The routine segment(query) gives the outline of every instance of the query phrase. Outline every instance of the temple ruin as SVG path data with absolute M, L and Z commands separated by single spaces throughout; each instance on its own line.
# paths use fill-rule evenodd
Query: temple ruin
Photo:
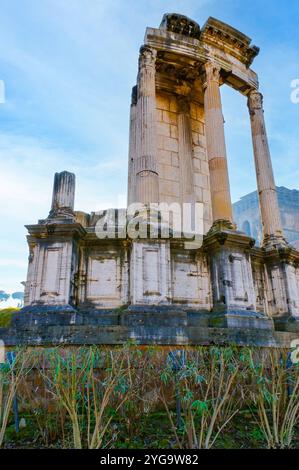
M 110 226 L 106 212 L 85 214 L 74 210 L 75 176 L 67 171 L 55 175 L 52 205 L 49 216 L 36 224 L 28 226 L 29 263 L 25 294 L 25 308 L 15 319 L 15 336 L 19 341 L 33 344 L 54 343 L 103 343 L 116 344 L 128 340 L 134 340 L 142 344 L 201 344 L 231 342 L 262 345 L 288 345 L 299 333 L 299 252 L 285 241 L 282 228 L 264 118 L 263 101 L 257 75 L 251 67 L 259 49 L 253 45 L 249 37 L 217 19 L 210 18 L 202 28 L 195 21 L 178 14 L 165 14 L 159 28 L 147 28 L 139 57 L 137 84 L 133 87 L 130 114 L 130 135 L 128 173 L 128 208 L 141 203 L 136 225 L 144 229 L 138 238 L 130 237 L 126 231 L 129 216 L 125 210 L 118 210 Z M 248 105 L 263 234 L 261 247 L 255 247 L 255 240 L 234 223 L 231 201 L 220 87 L 228 85 L 244 96 L 244 106 Z M 194 239 L 178 235 L 171 224 L 168 237 L 163 235 L 164 216 L 160 203 L 173 204 L 177 211 L 185 205 L 201 207 L 201 242 L 194 244 Z M 113 228 L 113 236 L 98 236 L 97 229 L 99 223 Z M 156 212 L 149 209 L 157 206 Z

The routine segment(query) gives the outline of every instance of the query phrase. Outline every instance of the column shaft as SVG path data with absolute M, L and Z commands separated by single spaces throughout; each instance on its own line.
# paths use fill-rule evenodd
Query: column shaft
M 156 158 L 156 101 L 155 78 L 155 71 L 156 51 L 146 46 L 141 48 L 139 62 L 138 85 L 138 100 L 137 104 L 138 126 L 138 139 L 137 146 L 138 152 L 135 169 L 136 173 L 136 201 L 144 204 L 155 203 L 159 202 L 159 185 Z
M 186 97 L 182 96 L 178 98 L 179 111 L 178 118 L 178 133 L 179 155 L 180 166 L 181 184 L 181 199 L 182 203 L 195 203 L 193 179 L 192 144 L 192 137 L 190 119 L 190 106 Z
M 209 163 L 210 181 L 212 205 L 213 221 L 222 219 L 232 222 L 232 208 L 228 173 L 226 151 L 224 131 L 224 125 L 219 84 L 219 68 L 214 64 L 209 62 L 205 64 L 206 78 L 204 100 L 206 137 L 208 158 Z
M 75 189 L 75 175 L 66 171 L 59 173 L 55 173 L 53 191 L 52 202 L 50 214 L 50 217 L 57 216 L 57 215 L 68 216 L 73 214 L 74 207 Z
M 127 199 L 128 205 L 132 204 L 135 200 L 136 196 L 135 194 L 136 190 L 136 186 L 135 165 L 137 150 L 137 87 L 135 86 L 132 90 L 132 96 L 130 112 L 130 123 L 129 140 L 128 173 L 128 194 Z
M 263 106 L 263 97 L 257 90 L 253 90 L 250 94 L 248 100 L 248 104 L 250 115 L 254 155 L 260 208 L 263 231 L 263 244 L 265 244 L 271 239 L 275 238 L 282 239 L 283 237 L 280 215 L 271 159 L 265 126 Z

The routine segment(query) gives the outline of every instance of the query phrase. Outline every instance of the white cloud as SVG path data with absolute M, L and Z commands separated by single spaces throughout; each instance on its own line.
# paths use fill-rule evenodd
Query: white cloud
M 22 259 L 16 258 L 18 259 L 8 258 L 1 258 L 0 261 L 0 266 L 3 267 L 14 266 L 12 267 L 27 268 L 28 263 L 26 259 Z

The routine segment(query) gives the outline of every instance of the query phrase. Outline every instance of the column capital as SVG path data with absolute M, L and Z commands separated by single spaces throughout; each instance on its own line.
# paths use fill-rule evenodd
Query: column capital
M 190 98 L 185 95 L 179 95 L 177 98 L 178 108 L 178 112 L 182 114 L 188 114 L 190 111 Z
M 250 112 L 255 111 L 253 110 L 263 109 L 263 96 L 258 90 L 252 89 L 254 90 L 251 90 L 248 96 L 248 107 Z
M 209 83 L 212 82 L 216 82 L 219 86 L 220 78 L 220 73 L 221 67 L 215 62 L 211 60 L 209 60 L 203 65 L 202 82 L 205 89 Z
M 139 68 L 148 67 L 155 67 L 155 64 L 157 55 L 157 51 L 149 46 L 144 45 L 140 48 L 139 63 Z

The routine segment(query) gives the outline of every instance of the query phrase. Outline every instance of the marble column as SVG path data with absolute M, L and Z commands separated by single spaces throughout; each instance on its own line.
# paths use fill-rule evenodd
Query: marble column
M 208 156 L 212 205 L 213 222 L 220 220 L 224 220 L 232 223 L 233 219 L 232 214 L 232 209 L 227 162 L 222 108 L 219 84 L 220 76 L 220 67 L 210 61 L 205 64 L 204 91 L 205 126 L 206 132 L 207 152 Z
M 136 176 L 136 202 L 146 204 L 159 202 L 159 184 L 156 157 L 156 100 L 155 77 L 155 65 L 157 52 L 153 49 L 147 46 L 143 46 L 140 51 L 139 63 L 138 84 L 137 118 L 138 120 L 138 151 L 135 168 Z
M 252 90 L 249 95 L 248 100 L 248 105 L 250 116 L 252 135 L 254 154 L 259 201 L 263 231 L 263 245 L 267 245 L 269 242 L 277 240 L 284 242 L 279 209 L 277 195 L 272 166 L 264 119 L 263 102 L 263 96 L 258 90 Z
M 190 104 L 188 100 L 185 96 L 179 96 L 177 102 L 178 100 L 178 133 L 179 155 L 180 166 L 181 184 L 181 199 L 182 203 L 195 203 L 194 195 L 193 174 L 192 151 L 193 153 L 192 144 L 192 138 L 190 118 Z
M 72 173 L 65 171 L 59 173 L 55 173 L 53 190 L 51 210 L 49 216 L 50 218 L 59 217 L 67 217 L 65 218 L 73 217 L 74 206 L 75 190 L 75 175 Z
M 137 85 L 132 88 L 130 115 L 129 145 L 129 153 L 128 160 L 129 158 L 128 167 L 128 192 L 127 201 L 129 205 L 135 202 L 136 179 L 135 176 L 135 164 L 137 148 Z

